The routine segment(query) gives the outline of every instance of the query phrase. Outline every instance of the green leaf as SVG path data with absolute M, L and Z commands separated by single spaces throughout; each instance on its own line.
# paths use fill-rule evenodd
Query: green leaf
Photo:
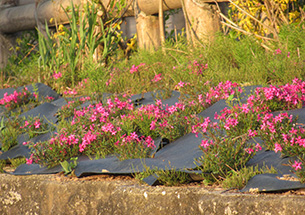
M 227 100 L 230 101 L 232 101 L 234 97 L 234 94 L 231 94 L 228 98 Z
M 0 125 L 0 131 L 4 130 L 6 127 L 4 121 L 4 117 L 2 117 Z

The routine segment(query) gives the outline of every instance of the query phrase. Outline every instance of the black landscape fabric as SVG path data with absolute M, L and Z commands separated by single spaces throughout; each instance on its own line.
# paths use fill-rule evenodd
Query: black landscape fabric
M 80 177 L 95 174 L 128 174 L 145 171 L 147 168 L 154 169 L 161 169 L 165 170 L 170 169 L 187 172 L 195 178 L 201 171 L 191 171 L 196 168 L 195 160 L 202 156 L 202 152 L 199 148 L 202 139 L 197 137 L 193 134 L 188 134 L 169 144 L 163 144 L 161 139 L 156 140 L 158 147 L 153 153 L 153 158 L 137 159 L 132 159 L 121 161 L 115 156 L 110 156 L 103 159 L 92 160 L 88 159 L 79 159 L 78 165 L 75 169 L 75 176 Z M 247 192 L 255 190 L 259 192 L 270 192 L 304 188 L 305 185 L 290 179 L 294 176 L 291 172 L 291 167 L 287 165 L 289 162 L 289 158 L 282 158 L 280 153 L 276 153 L 272 151 L 261 151 L 254 156 L 247 164 L 249 166 L 257 166 L 262 167 L 263 165 L 272 166 L 277 169 L 279 174 L 263 174 L 255 176 L 250 180 L 245 188 L 240 191 Z M 66 100 L 62 98 L 48 86 L 41 84 L 37 84 L 39 96 L 51 96 L 56 99 L 50 103 L 45 103 L 27 112 L 22 114 L 22 116 L 38 116 L 47 118 L 51 123 L 57 123 L 56 114 L 59 108 L 66 104 Z M 24 164 L 18 167 L 13 174 L 18 175 L 43 174 L 51 174 L 61 172 L 62 169 L 60 165 L 49 169 L 35 164 L 28 165 Z M 20 138 L 19 144 L 8 151 L 1 154 L 0 159 L 5 160 L 9 158 L 24 157 L 29 157 L 30 153 L 29 149 L 22 144 L 22 138 Z M 223 108 L 228 107 L 225 100 L 221 100 L 197 115 L 201 117 L 209 117 L 213 121 L 215 112 L 220 112 Z M 131 98 L 133 103 L 139 106 L 154 103 L 156 94 L 148 93 L 136 95 Z M 305 113 L 304 109 L 287 111 L 289 114 L 298 115 L 297 127 L 305 125 Z M 172 97 L 163 101 L 163 105 L 173 105 L 179 101 L 180 92 L 172 91 Z M 51 138 L 51 132 L 37 137 L 33 141 L 43 141 Z M 157 176 L 153 175 L 145 179 L 148 184 L 153 185 L 157 183 Z M 246 87 L 246 92 L 241 100 L 246 101 L 247 94 L 258 86 Z M 4 92 L 13 93 L 15 89 L 4 89 L 0 90 L 0 98 L 3 98 Z M 32 85 L 28 85 L 28 89 L 33 91 Z
M 305 184 L 300 183 L 299 181 L 295 181 L 296 178 L 297 177 L 291 174 L 287 175 L 279 174 L 261 174 L 255 176 L 249 180 L 247 184 L 241 191 L 242 192 L 272 192 L 285 191 L 298 189 L 305 188 Z

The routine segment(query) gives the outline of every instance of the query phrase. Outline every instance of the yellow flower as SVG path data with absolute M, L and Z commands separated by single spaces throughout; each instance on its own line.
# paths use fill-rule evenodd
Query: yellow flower
M 22 41 L 21 38 L 18 37 L 16 40 L 16 41 L 19 46 Z
M 52 18 L 48 21 L 51 23 L 53 23 L 54 19 Z
M 54 33 L 53 38 L 54 36 L 54 40 L 55 39 L 58 37 L 59 33 Z
M 62 31 L 64 27 L 61 23 L 58 27 L 58 31 Z
M 113 25 L 113 28 L 116 28 L 116 26 L 118 30 L 121 30 L 121 28 L 120 24 L 117 23 Z

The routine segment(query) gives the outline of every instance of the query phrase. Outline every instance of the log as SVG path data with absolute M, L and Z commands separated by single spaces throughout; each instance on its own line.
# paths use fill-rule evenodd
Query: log
M 57 19 L 57 23 L 60 24 L 68 23 L 68 19 L 66 15 L 61 7 L 61 4 L 65 8 L 71 5 L 71 0 L 51 0 L 53 1 L 47 0 L 41 1 L 37 6 L 37 11 L 35 6 L 35 2 L 31 2 L 31 0 L 23 0 L 19 6 L 0 9 L 0 33 L 8 34 L 15 33 L 20 31 L 31 30 L 35 29 L 37 26 L 37 22 L 45 26 L 45 21 L 49 21 L 52 18 Z M 81 3 L 81 0 L 73 0 L 73 3 L 76 5 Z
M 30 30 L 34 29 L 36 25 L 35 14 L 35 4 L 28 4 L 20 6 L 7 8 L 2 10 L 0 10 L 0 33 L 14 33 L 19 31 Z
M 150 15 L 157 14 L 158 12 L 159 4 L 159 0 L 138 0 L 138 5 L 140 10 L 144 12 L 146 15 Z M 163 11 L 167 11 L 168 10 L 182 8 L 182 5 L 180 0 L 164 0 L 163 3 Z M 203 3 L 215 3 L 215 1 L 213 0 L 193 0 L 194 2 Z M 218 2 L 229 2 L 229 0 L 215 0 Z
M 138 5 L 136 4 L 135 3 L 134 7 L 136 22 L 137 35 L 138 43 L 138 47 L 141 49 L 153 50 L 157 48 L 161 45 L 160 32 L 159 18 L 156 16 L 147 15 L 139 9 Z
M 215 33 L 221 29 L 220 19 L 217 13 L 217 9 L 216 4 L 210 3 L 205 3 L 204 1 L 196 0 L 183 0 L 184 2 L 183 8 L 185 13 L 185 17 L 188 35 L 188 39 L 194 43 L 202 41 L 208 42 L 214 39 Z

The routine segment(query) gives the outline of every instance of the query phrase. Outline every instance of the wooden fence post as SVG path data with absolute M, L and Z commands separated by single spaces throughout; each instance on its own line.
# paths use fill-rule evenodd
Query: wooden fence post
M 8 59 L 10 55 L 10 51 L 9 50 L 11 47 L 12 46 L 9 40 L 5 38 L 5 36 L 0 33 L 0 69 L 6 68 L 5 67 L 7 64 Z
M 138 47 L 142 49 L 152 50 L 155 49 L 161 45 L 160 33 L 159 20 L 158 16 L 151 15 L 147 15 L 142 11 L 138 8 L 137 1 L 135 1 L 134 9 L 135 13 L 136 24 L 138 43 Z
M 216 12 L 217 10 L 215 3 L 206 3 L 206 1 L 196 0 L 182 0 L 182 7 L 184 11 L 188 36 L 188 40 L 195 42 L 200 40 L 206 42 L 213 40 L 215 33 L 220 30 L 221 26 L 219 17 Z

